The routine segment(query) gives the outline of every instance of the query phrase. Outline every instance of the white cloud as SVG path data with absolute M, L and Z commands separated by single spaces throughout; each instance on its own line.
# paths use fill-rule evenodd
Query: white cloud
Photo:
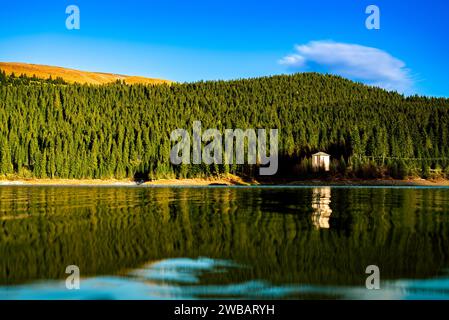
M 344 77 L 363 82 L 367 84 L 381 87 L 390 90 L 395 90 L 399 92 L 409 94 L 413 86 L 413 80 L 404 62 L 394 57 L 387 52 L 379 49 L 355 44 L 340 43 L 329 41 L 312 41 L 307 44 L 295 46 L 295 53 L 286 56 L 279 61 L 279 63 L 297 71 L 313 70 L 316 66 L 320 69 L 324 68 L 326 72 L 340 75 Z

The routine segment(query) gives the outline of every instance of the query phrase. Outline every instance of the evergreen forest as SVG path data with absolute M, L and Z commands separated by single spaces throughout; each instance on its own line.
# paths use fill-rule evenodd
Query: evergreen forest
M 354 82 L 337 76 L 308 73 L 226 81 L 214 81 L 152 85 L 129 85 L 119 82 L 103 85 L 68 84 L 61 78 L 44 80 L 32 77 L 10 75 L 0 72 L 0 176 L 7 178 L 57 178 L 140 179 L 207 177 L 230 173 L 249 178 L 258 178 L 257 165 L 172 165 L 169 159 L 171 147 L 175 144 L 170 139 L 170 133 L 177 128 L 191 129 L 193 121 L 201 121 L 203 128 L 215 128 L 221 131 L 230 128 L 279 129 L 279 178 L 300 179 L 318 175 L 312 172 L 310 156 L 315 152 L 322 151 L 331 154 L 331 171 L 325 175 L 335 177 L 364 178 L 449 177 L 449 99 L 403 95 Z

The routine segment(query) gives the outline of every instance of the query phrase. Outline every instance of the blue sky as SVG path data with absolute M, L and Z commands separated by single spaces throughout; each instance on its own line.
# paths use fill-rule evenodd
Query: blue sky
M 10 0 L 0 3 L 0 61 L 13 61 L 64 66 L 83 70 L 109 72 L 156 77 L 179 81 L 244 78 L 305 71 L 331 72 L 360 81 L 411 94 L 449 96 L 449 43 L 448 39 L 449 23 L 449 1 L 443 0 L 420 1 L 416 0 L 335 0 L 291 1 L 284 0 L 262 1 L 229 0 L 199 1 L 156 0 L 96 1 L 88 0 L 32 1 Z M 366 15 L 365 8 L 373 3 L 380 8 L 380 30 L 368 30 L 365 26 Z M 80 30 L 68 30 L 65 25 L 67 5 L 79 6 L 81 26 Z

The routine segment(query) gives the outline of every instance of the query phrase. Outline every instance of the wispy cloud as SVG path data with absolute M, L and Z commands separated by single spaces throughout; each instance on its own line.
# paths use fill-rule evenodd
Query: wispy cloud
M 402 93 L 408 94 L 412 93 L 414 82 L 409 69 L 407 69 L 404 62 L 394 57 L 387 52 L 379 49 L 355 44 L 340 43 L 331 41 L 313 41 L 306 44 L 295 46 L 295 52 L 282 58 L 279 63 L 295 71 L 303 71 L 310 70 L 315 71 L 324 70 L 329 73 L 335 74 L 389 90 L 395 90 Z

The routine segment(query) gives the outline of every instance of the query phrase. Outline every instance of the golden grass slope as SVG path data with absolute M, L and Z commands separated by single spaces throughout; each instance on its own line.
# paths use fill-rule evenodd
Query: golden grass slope
M 17 76 L 24 74 L 30 77 L 34 75 L 39 78 L 47 79 L 51 76 L 53 79 L 60 77 L 69 83 L 94 84 L 105 84 L 121 80 L 128 84 L 162 84 L 166 83 L 170 85 L 171 81 L 161 79 L 141 77 L 139 76 L 131 76 L 107 73 L 92 72 L 82 71 L 60 67 L 12 62 L 0 62 L 0 70 L 4 70 L 8 75 L 13 73 Z

